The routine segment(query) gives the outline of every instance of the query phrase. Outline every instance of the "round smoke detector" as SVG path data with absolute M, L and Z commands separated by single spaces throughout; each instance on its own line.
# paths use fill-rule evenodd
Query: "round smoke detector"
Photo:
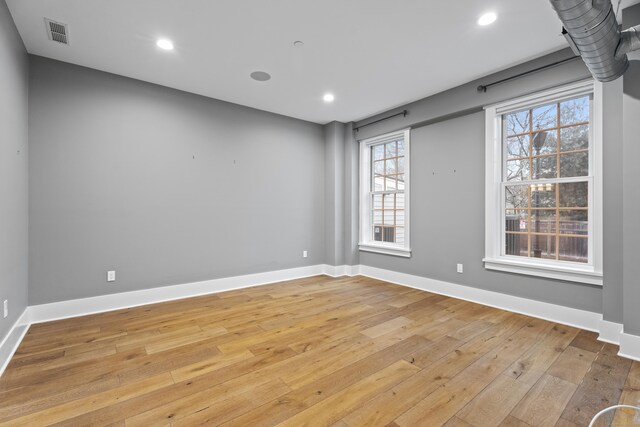
M 250 74 L 251 78 L 257 81 L 267 81 L 271 79 L 271 75 L 269 73 L 262 71 L 255 71 Z

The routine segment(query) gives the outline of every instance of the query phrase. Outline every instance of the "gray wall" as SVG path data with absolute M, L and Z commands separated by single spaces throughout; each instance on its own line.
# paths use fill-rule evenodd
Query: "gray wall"
M 345 265 L 359 265 L 359 260 L 358 242 L 359 236 L 359 182 L 358 178 L 359 164 L 359 146 L 354 142 L 353 135 L 353 123 L 347 123 L 344 127 L 344 164 L 345 170 L 344 174 L 345 178 L 344 183 L 344 236 L 343 240 L 345 259 Z M 355 173 L 356 179 L 353 179 Z
M 400 117 L 366 127 L 356 133 L 350 144 L 357 144 L 358 140 L 412 125 L 411 228 L 412 258 L 406 259 L 385 255 L 360 252 L 360 264 L 378 267 L 596 312 L 603 313 L 603 288 L 587 285 L 485 270 L 481 261 L 484 256 L 484 148 L 484 117 L 482 106 L 590 77 L 587 69 L 579 59 L 489 88 L 485 94 L 477 92 L 476 87 L 571 56 L 570 50 L 563 50 L 407 105 L 358 122 L 358 126 L 404 109 L 410 110 L 407 118 Z M 605 108 L 605 138 L 604 191 L 610 203 L 619 203 L 622 175 L 619 170 L 622 141 L 620 116 L 622 111 L 620 82 L 615 82 L 604 86 Z M 607 291 L 605 319 L 621 322 L 622 280 L 620 273 L 621 243 L 614 237 L 622 235 L 620 204 L 606 206 L 604 214 L 605 230 L 608 235 L 604 249 L 605 256 L 604 287 Z M 464 275 L 455 272 L 457 262 L 464 263 Z M 357 174 L 352 174 L 351 179 L 357 182 Z
M 624 156 L 623 172 L 624 176 L 624 185 L 623 189 L 624 199 L 623 217 L 624 221 L 624 260 L 624 331 L 631 334 L 640 335 L 640 193 L 640 168 L 638 164 L 640 158 L 640 52 L 635 52 L 630 55 L 630 68 L 624 76 L 624 93 L 623 100 L 624 114 L 623 118 Z M 625 27 L 640 25 L 640 4 L 624 10 L 623 21 Z
M 27 305 L 28 275 L 28 194 L 28 59 L 27 54 L 4 0 L 0 0 L 0 78 L 0 343 L 5 338 L 9 330 L 23 312 Z M 9 315 L 6 319 L 2 318 L 2 303 L 5 299 L 9 301 Z
M 56 61 L 32 56 L 30 91 L 30 231 L 29 304 L 37 304 L 322 263 L 324 259 L 324 154 L 323 127 L 314 124 Z M 106 283 L 106 270 L 116 270 L 117 282 Z M 309 258 L 302 258 L 302 250 L 309 250 Z
M 603 182 L 603 238 L 604 242 L 603 261 L 603 269 L 604 275 L 602 311 L 604 320 L 617 323 L 623 323 L 623 256 L 623 208 L 623 144 L 622 135 L 623 127 L 622 78 L 605 84 L 603 95 L 603 110 L 606 116 L 603 132 L 606 136 L 603 142 L 603 169 L 604 173 Z
M 325 162 L 325 246 L 325 262 L 330 265 L 344 265 L 344 246 L 343 242 L 344 228 L 344 220 L 343 216 L 345 199 L 344 195 L 345 169 L 343 152 L 345 141 L 344 124 L 334 121 L 324 126 Z

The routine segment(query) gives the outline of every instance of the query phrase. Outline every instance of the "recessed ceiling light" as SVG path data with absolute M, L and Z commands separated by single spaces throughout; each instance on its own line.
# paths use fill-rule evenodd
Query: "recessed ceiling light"
M 160 48 L 164 50 L 173 50 L 174 48 L 173 42 L 171 40 L 165 39 L 158 39 L 156 43 L 156 45 Z
M 478 25 L 482 26 L 486 26 L 491 24 L 495 22 L 497 18 L 497 14 L 493 12 L 489 12 L 484 14 L 477 20 Z
M 267 81 L 271 79 L 271 75 L 269 73 L 262 71 L 255 71 L 250 74 L 251 78 L 257 81 Z
M 298 41 L 294 41 L 293 44 L 294 47 L 300 48 L 304 46 L 304 42 L 302 41 L 296 40 Z
M 329 93 L 327 93 L 323 96 L 323 100 L 328 103 L 333 102 L 335 98 L 333 94 Z

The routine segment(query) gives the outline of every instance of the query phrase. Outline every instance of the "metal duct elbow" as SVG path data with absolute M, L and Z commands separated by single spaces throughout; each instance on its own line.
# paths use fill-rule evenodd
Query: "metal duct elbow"
M 626 30 L 621 33 L 621 40 L 616 50 L 616 58 L 626 57 L 626 54 L 636 50 L 640 50 L 640 25 L 630 28 Z
M 621 41 L 621 33 L 610 0 L 549 0 L 564 25 L 564 34 L 575 53 L 581 57 L 595 79 L 603 82 L 612 81 L 623 75 L 628 67 L 628 60 L 625 54 L 617 55 L 616 50 Z

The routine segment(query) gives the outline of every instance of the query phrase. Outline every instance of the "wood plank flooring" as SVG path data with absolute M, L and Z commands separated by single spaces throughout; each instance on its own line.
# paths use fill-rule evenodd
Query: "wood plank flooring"
M 502 426 L 585 426 L 600 409 L 618 403 L 640 405 L 640 363 L 617 357 L 617 347 L 596 341 L 595 333 L 363 277 L 341 278 L 317 277 L 33 325 L 0 380 L 0 425 L 39 426 L 182 426 L 205 425 L 246 426 Z

